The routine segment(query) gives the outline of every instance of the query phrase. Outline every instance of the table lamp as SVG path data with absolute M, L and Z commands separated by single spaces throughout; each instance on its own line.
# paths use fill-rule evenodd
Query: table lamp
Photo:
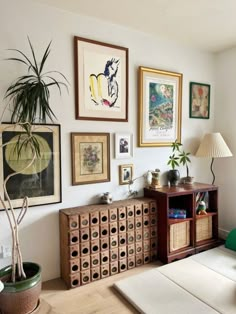
M 201 142 L 199 147 L 195 155 L 197 157 L 208 157 L 212 158 L 211 164 L 210 167 L 213 177 L 212 185 L 214 184 L 215 180 L 215 175 L 213 171 L 213 166 L 214 158 L 228 157 L 232 156 L 232 154 L 220 133 L 210 133 L 206 134 Z

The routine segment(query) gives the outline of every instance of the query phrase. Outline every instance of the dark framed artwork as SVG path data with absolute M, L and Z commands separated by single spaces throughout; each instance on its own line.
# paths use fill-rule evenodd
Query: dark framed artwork
M 133 164 L 122 164 L 124 165 L 119 165 L 119 185 L 125 185 L 130 183 L 130 182 L 133 178 Z
M 85 120 L 123 121 L 124 122 L 128 121 L 128 48 L 118 46 L 89 39 L 74 36 L 74 60 L 75 82 L 75 103 L 76 119 Z
M 106 182 L 110 181 L 110 133 L 71 133 L 71 146 L 72 168 L 72 185 L 92 184 L 93 183 Z
M 182 103 L 182 79 L 183 75 L 180 73 L 172 72 L 139 66 L 139 129 L 138 146 L 143 147 L 151 147 L 170 146 L 176 139 L 179 143 L 181 140 L 181 125 Z
M 192 118 L 205 119 L 209 119 L 210 115 L 210 86 L 211 85 L 202 83 L 190 82 L 190 102 L 189 117 Z
M 0 165 L 1 169 L 0 174 L 0 183 L 1 181 L 0 191 L 1 195 L 4 195 L 3 188 L 3 183 L 6 178 L 13 173 L 20 171 L 20 173 L 11 177 L 8 181 L 6 187 L 14 208 L 18 208 L 22 206 L 22 201 L 25 196 L 28 196 L 29 202 L 29 206 L 34 206 L 61 202 L 61 159 L 60 136 L 60 125 L 56 124 L 33 125 L 33 132 L 37 139 L 40 146 L 41 156 L 37 157 L 30 167 L 26 168 L 32 158 L 32 154 L 30 150 L 23 151 L 18 159 L 16 151 L 14 149 L 15 142 L 19 134 L 24 132 L 21 126 L 13 124 L 1 124 L 0 127 L 1 136 L 0 143 L 1 147 L 0 154 Z

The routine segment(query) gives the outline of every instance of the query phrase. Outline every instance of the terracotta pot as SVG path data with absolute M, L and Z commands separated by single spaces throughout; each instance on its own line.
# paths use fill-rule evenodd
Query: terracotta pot
M 27 263 L 23 263 L 25 273 L 27 277 L 25 280 L 17 281 L 13 283 L 9 281 L 11 277 L 11 266 L 8 266 L 0 270 L 0 279 L 4 284 L 4 288 L 0 295 L 0 313 L 9 314 L 25 314 L 32 313 L 37 306 L 39 301 L 39 297 L 41 290 L 41 268 L 38 264 L 26 262 Z

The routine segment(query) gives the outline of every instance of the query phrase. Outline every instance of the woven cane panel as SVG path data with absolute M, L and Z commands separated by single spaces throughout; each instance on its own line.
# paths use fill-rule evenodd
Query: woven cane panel
M 212 238 L 212 216 L 207 216 L 209 217 L 200 218 L 202 219 L 197 219 L 196 224 L 196 242 L 201 241 Z
M 176 224 L 170 225 L 170 252 L 186 247 L 190 245 L 190 223 L 189 221 L 185 221 L 185 222 L 178 223 Z

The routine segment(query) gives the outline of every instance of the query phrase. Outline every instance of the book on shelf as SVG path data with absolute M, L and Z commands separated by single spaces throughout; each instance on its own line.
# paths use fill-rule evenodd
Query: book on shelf
M 174 219 L 176 218 L 181 219 L 185 219 L 187 215 L 186 214 L 186 210 L 184 209 L 178 209 L 172 208 L 168 210 L 168 218 L 173 218 L 171 219 L 175 218 Z

